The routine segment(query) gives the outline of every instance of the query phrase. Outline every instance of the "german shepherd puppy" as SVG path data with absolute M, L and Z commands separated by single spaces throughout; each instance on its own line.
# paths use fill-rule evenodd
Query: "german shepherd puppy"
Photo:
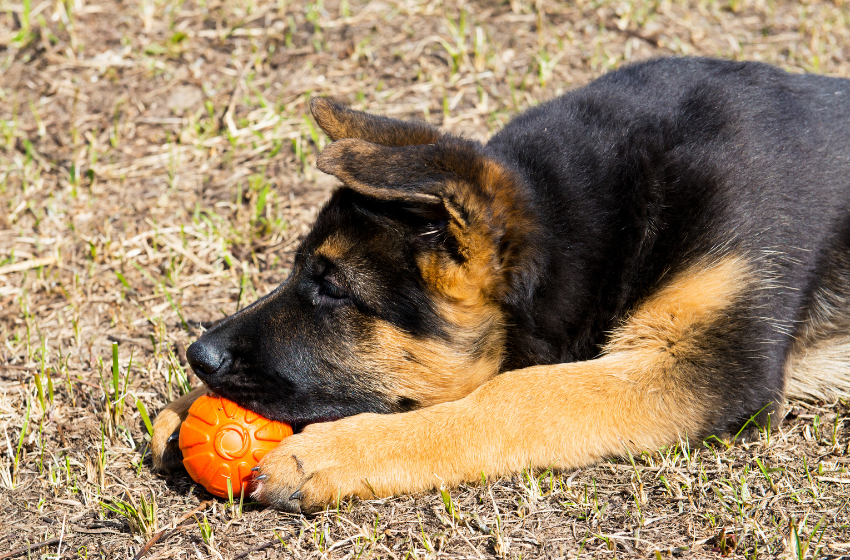
M 255 497 L 286 510 L 311 511 L 345 496 L 373 497 L 420 491 L 533 468 L 573 468 L 609 457 L 738 430 L 750 420 L 777 423 L 786 396 L 827 399 L 850 387 L 850 80 L 786 73 L 764 64 L 675 57 L 631 65 L 520 115 L 484 145 L 439 131 L 425 124 L 369 115 L 323 98 L 312 100 L 312 115 L 334 142 L 318 157 L 318 168 L 342 180 L 298 250 L 292 274 L 279 288 L 205 333 L 187 351 L 189 363 L 206 386 L 171 403 L 156 420 L 152 459 L 158 469 L 180 462 L 174 436 L 192 401 L 207 388 L 264 416 L 293 424 L 296 432 L 260 462 Z

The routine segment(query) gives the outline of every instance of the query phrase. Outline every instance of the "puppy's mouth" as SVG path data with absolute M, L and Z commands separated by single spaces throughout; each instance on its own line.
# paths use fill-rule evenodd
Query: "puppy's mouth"
M 306 417 L 296 416 L 286 413 L 282 413 L 278 410 L 269 411 L 260 409 L 261 407 L 252 406 L 243 402 L 239 402 L 243 399 L 234 398 L 222 391 L 210 389 L 209 394 L 216 397 L 222 397 L 237 403 L 241 407 L 270 420 L 284 423 L 289 425 L 295 434 L 302 432 L 308 426 L 313 424 L 336 421 L 346 416 L 342 415 L 330 415 L 312 416 Z

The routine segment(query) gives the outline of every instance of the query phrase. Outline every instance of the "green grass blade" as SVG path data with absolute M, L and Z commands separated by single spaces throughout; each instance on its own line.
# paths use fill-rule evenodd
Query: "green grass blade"
M 113 399 L 115 401 L 117 401 L 119 394 L 119 375 L 118 352 L 118 343 L 113 341 L 112 348 L 112 365 L 113 387 L 114 392 Z
M 18 468 L 24 440 L 29 425 L 31 408 L 31 400 L 28 396 L 27 401 L 27 405 L 23 422 L 16 450 L 15 461 L 14 463 L 15 479 L 16 480 Z
M 154 434 L 151 421 L 148 414 L 145 406 L 143 402 L 137 397 L 135 400 L 136 407 L 141 417 L 149 435 L 152 439 Z

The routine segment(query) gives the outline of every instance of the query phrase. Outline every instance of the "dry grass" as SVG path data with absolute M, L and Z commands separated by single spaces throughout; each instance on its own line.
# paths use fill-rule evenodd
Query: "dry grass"
M 145 558 L 384 557 L 508 557 L 823 556 L 850 553 L 850 478 L 846 405 L 798 405 L 782 427 L 753 441 L 666 450 L 575 472 L 529 474 L 420 496 L 347 503 L 309 519 L 252 506 L 212 501 L 182 473 L 164 479 L 151 474 L 142 406 L 153 413 L 193 382 L 182 363 L 184 346 L 198 336 L 198 322 L 215 320 L 273 288 L 287 274 L 293 248 L 335 183 L 314 169 L 315 155 L 326 140 L 306 115 L 309 95 L 326 92 L 385 115 L 420 118 L 482 140 L 517 112 L 631 60 L 657 55 L 694 54 L 769 61 L 791 70 L 850 76 L 850 8 L 843 1 L 795 3 L 781 0 L 605 1 L 276 0 L 0 0 L 0 489 L 0 554 L 48 541 L 17 557 Z M 119 342 L 115 372 L 111 344 Z M 147 549 L 141 546 L 157 533 L 160 538 Z

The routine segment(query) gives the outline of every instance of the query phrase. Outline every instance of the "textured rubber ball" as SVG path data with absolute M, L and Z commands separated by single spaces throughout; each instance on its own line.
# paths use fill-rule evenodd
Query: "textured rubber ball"
M 272 421 L 243 408 L 231 401 L 214 395 L 204 395 L 197 399 L 191 407 L 180 431 L 179 442 L 185 468 L 192 479 L 199 483 L 212 494 L 224 498 L 228 497 L 228 478 L 230 481 L 234 498 L 238 498 L 241 492 L 249 486 L 254 474 L 251 470 L 270 451 L 293 432 L 288 424 Z M 245 496 L 249 494 L 251 490 L 245 490 Z

